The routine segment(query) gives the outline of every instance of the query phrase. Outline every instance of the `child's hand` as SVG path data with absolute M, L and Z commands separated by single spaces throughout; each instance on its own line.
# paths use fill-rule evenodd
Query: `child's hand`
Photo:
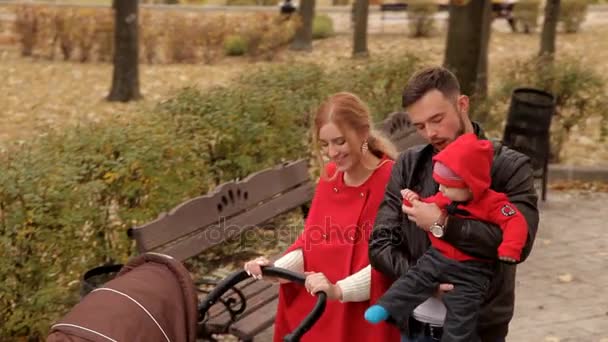
M 400 191 L 403 198 L 403 204 L 406 206 L 411 207 L 412 205 L 411 203 L 416 200 L 419 200 L 419 195 L 413 191 L 409 189 L 404 189 Z
M 364 315 L 365 319 L 369 322 L 375 324 L 380 323 L 378 322 L 384 321 L 389 317 L 389 313 L 386 309 L 379 305 L 373 305 L 367 309 Z
M 515 264 L 517 261 L 516 259 L 506 256 L 499 256 L 499 260 L 500 260 L 507 263 Z

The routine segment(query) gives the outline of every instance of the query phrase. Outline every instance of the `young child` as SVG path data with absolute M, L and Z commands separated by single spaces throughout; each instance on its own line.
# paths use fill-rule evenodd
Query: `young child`
M 435 293 L 440 283 L 452 283 L 455 289 L 444 294 L 442 298 L 447 308 L 447 312 L 441 341 L 477 341 L 476 329 L 479 310 L 486 293 L 495 266 L 492 261 L 479 259 L 464 253 L 441 239 L 443 229 L 436 230 L 437 223 L 432 225 L 429 234 L 432 246 L 378 301 L 365 312 L 365 319 L 374 324 L 389 319 L 398 325 L 403 327 L 412 311 Z M 408 189 L 403 192 L 404 204 L 408 205 L 417 200 L 437 204 L 443 211 L 442 218 L 437 221 L 442 222 L 447 214 L 490 222 L 500 227 L 503 233 L 503 240 L 497 251 L 498 258 L 505 262 L 514 263 L 520 260 L 520 255 L 527 238 L 527 223 L 522 215 L 508 200 L 507 195 L 490 190 L 491 178 L 491 167 L 494 153 L 491 142 L 486 140 L 478 140 L 474 134 L 463 134 L 434 157 L 433 177 L 439 185 L 439 193 L 421 200 L 416 193 Z

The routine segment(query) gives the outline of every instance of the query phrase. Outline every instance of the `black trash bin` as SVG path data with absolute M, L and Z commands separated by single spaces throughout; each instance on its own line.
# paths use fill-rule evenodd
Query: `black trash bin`
M 100 287 L 104 284 L 113 279 L 121 269 L 124 266 L 121 264 L 109 264 L 93 268 L 85 272 L 81 280 L 80 297 L 82 299 L 89 293 L 95 289 Z
M 538 89 L 528 88 L 518 88 L 513 91 L 505 128 L 503 136 L 503 143 L 507 146 L 528 155 L 531 159 L 536 180 L 540 178 L 541 182 L 542 201 L 546 199 L 547 172 L 550 153 L 550 131 L 551 121 L 555 111 L 555 99 L 552 94 Z

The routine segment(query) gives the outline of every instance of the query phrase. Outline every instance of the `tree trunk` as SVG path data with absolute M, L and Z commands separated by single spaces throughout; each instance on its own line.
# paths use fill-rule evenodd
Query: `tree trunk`
M 485 97 L 487 90 L 487 63 L 491 21 L 491 0 L 470 0 L 458 1 L 452 0 L 450 4 L 449 13 L 448 33 L 444 65 L 456 75 L 461 85 L 462 93 L 480 99 Z
M 369 0 L 355 0 L 354 7 L 355 5 L 354 12 L 355 16 L 354 21 L 353 49 L 353 57 L 368 57 L 367 38 L 368 15 L 369 9 Z
M 301 24 L 297 31 L 296 31 L 294 39 L 291 45 L 291 50 L 297 50 L 312 51 L 312 25 L 315 12 L 315 0 L 302 0 L 300 3 L 300 7 L 298 12 L 301 20 Z
M 492 16 L 492 9 L 491 1 L 484 1 L 488 4 L 484 11 L 482 17 L 482 27 L 480 36 L 480 44 L 479 59 L 477 73 L 477 78 L 475 86 L 475 96 L 477 100 L 481 100 L 486 99 L 487 95 L 488 81 L 488 55 L 491 31 L 491 27 L 493 19 Z M 473 106 L 475 107 L 479 101 L 474 101 Z
M 113 5 L 115 13 L 115 34 L 114 65 L 112 85 L 110 93 L 107 98 L 110 101 L 118 101 L 125 102 L 141 98 L 139 87 L 138 58 L 138 0 L 114 0 Z
M 560 4 L 560 0 L 546 0 L 544 19 L 541 37 L 539 56 L 545 57 L 549 60 L 552 60 L 555 52 L 556 38 L 556 32 L 559 16 Z

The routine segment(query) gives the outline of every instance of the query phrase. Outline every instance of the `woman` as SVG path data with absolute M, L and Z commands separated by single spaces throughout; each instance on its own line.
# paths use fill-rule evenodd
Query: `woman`
M 307 274 L 305 286 L 282 282 L 275 326 L 274 341 L 282 341 L 283 337 L 294 329 L 312 309 L 316 300 L 314 294 L 320 291 L 326 292 L 329 300 L 324 313 L 318 322 L 303 336 L 303 341 L 399 341 L 399 333 L 397 329 L 384 323 L 377 326 L 369 324 L 364 318 L 365 309 L 389 287 L 389 281 L 370 267 L 368 257 L 368 239 L 389 178 L 396 153 L 395 148 L 373 130 L 368 108 L 359 98 L 352 94 L 343 92 L 331 96 L 320 106 L 315 115 L 313 131 L 316 154 L 322 166 L 324 157 L 330 161 L 323 169 L 302 234 L 273 265 Z M 255 278 L 262 279 L 260 266 L 271 265 L 266 258 L 261 257 L 245 263 L 245 270 Z

